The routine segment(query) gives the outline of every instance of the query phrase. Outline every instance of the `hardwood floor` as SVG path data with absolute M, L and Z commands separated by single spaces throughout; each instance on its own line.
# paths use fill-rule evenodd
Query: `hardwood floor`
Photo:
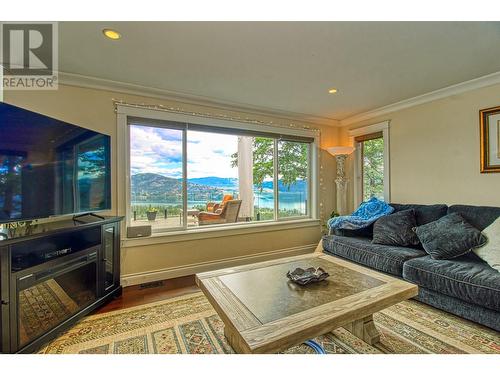
M 194 275 L 145 284 L 127 287 L 123 289 L 122 296 L 115 299 L 96 311 L 95 314 L 113 311 L 158 301 L 198 291 L 201 290 L 196 286 Z

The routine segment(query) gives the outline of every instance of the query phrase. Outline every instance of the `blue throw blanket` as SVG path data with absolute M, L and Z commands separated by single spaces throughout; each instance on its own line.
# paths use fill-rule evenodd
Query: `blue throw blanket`
M 342 216 L 331 218 L 328 222 L 328 227 L 336 229 L 347 229 L 351 230 L 364 228 L 367 227 L 381 217 L 391 214 L 394 210 L 390 205 L 372 196 L 371 200 L 361 203 L 358 209 L 348 216 Z

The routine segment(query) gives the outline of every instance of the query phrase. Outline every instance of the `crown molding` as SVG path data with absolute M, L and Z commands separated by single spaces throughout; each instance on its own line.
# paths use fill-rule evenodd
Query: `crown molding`
M 453 85 L 424 94 L 375 109 L 355 115 L 340 121 L 340 126 L 346 126 L 376 117 L 381 116 L 404 109 L 440 99 L 454 95 L 500 83 L 500 72 L 496 72 L 491 74 L 467 81 Z
M 212 108 L 242 112 L 255 115 L 268 116 L 291 121 L 298 121 L 315 125 L 323 125 L 335 127 L 340 126 L 339 120 L 308 114 L 298 113 L 257 106 L 224 100 L 215 99 L 199 95 L 178 92 L 123 82 L 65 72 L 59 72 L 59 84 L 94 89 L 117 92 L 134 95 L 143 96 L 172 101 L 180 103 Z
M 380 132 L 389 129 L 390 122 L 391 121 L 387 120 L 379 123 L 359 128 L 353 129 L 348 131 L 348 136 L 351 137 L 355 137 L 368 134 Z

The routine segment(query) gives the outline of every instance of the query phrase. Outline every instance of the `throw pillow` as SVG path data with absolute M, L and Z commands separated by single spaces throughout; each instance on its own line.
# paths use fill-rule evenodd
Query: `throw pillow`
M 493 268 L 500 272 L 500 217 L 494 221 L 491 225 L 484 229 L 482 233 L 486 236 L 488 240 L 486 244 L 480 247 L 473 250 L 475 254 Z
M 372 243 L 377 244 L 400 246 L 415 246 L 419 244 L 419 240 L 416 234 L 413 230 L 417 225 L 415 211 L 414 209 L 409 209 L 394 213 L 390 215 L 382 217 L 375 222 L 373 228 L 373 238 Z
M 425 251 L 434 259 L 452 259 L 466 254 L 473 249 L 485 244 L 487 240 L 485 236 L 477 229 L 463 219 L 461 215 L 457 213 L 451 213 L 433 222 L 420 226 L 415 229 L 417 235 Z

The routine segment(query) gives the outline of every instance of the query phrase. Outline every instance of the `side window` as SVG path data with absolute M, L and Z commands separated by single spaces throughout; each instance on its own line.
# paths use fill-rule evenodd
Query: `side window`
M 384 200 L 384 141 L 383 137 L 379 137 L 361 142 L 362 176 L 362 189 L 363 201 L 369 200 L 370 198 L 375 197 L 381 200 Z
M 355 170 L 356 182 L 354 187 L 355 193 L 355 206 L 359 205 L 362 201 L 366 201 L 373 197 L 383 200 L 389 200 L 390 191 L 389 178 L 389 140 L 388 123 L 374 125 L 378 128 L 374 131 L 370 131 L 373 126 L 366 127 L 369 129 L 356 129 L 353 137 L 356 148 L 356 155 Z M 382 127 L 382 131 L 378 130 Z

